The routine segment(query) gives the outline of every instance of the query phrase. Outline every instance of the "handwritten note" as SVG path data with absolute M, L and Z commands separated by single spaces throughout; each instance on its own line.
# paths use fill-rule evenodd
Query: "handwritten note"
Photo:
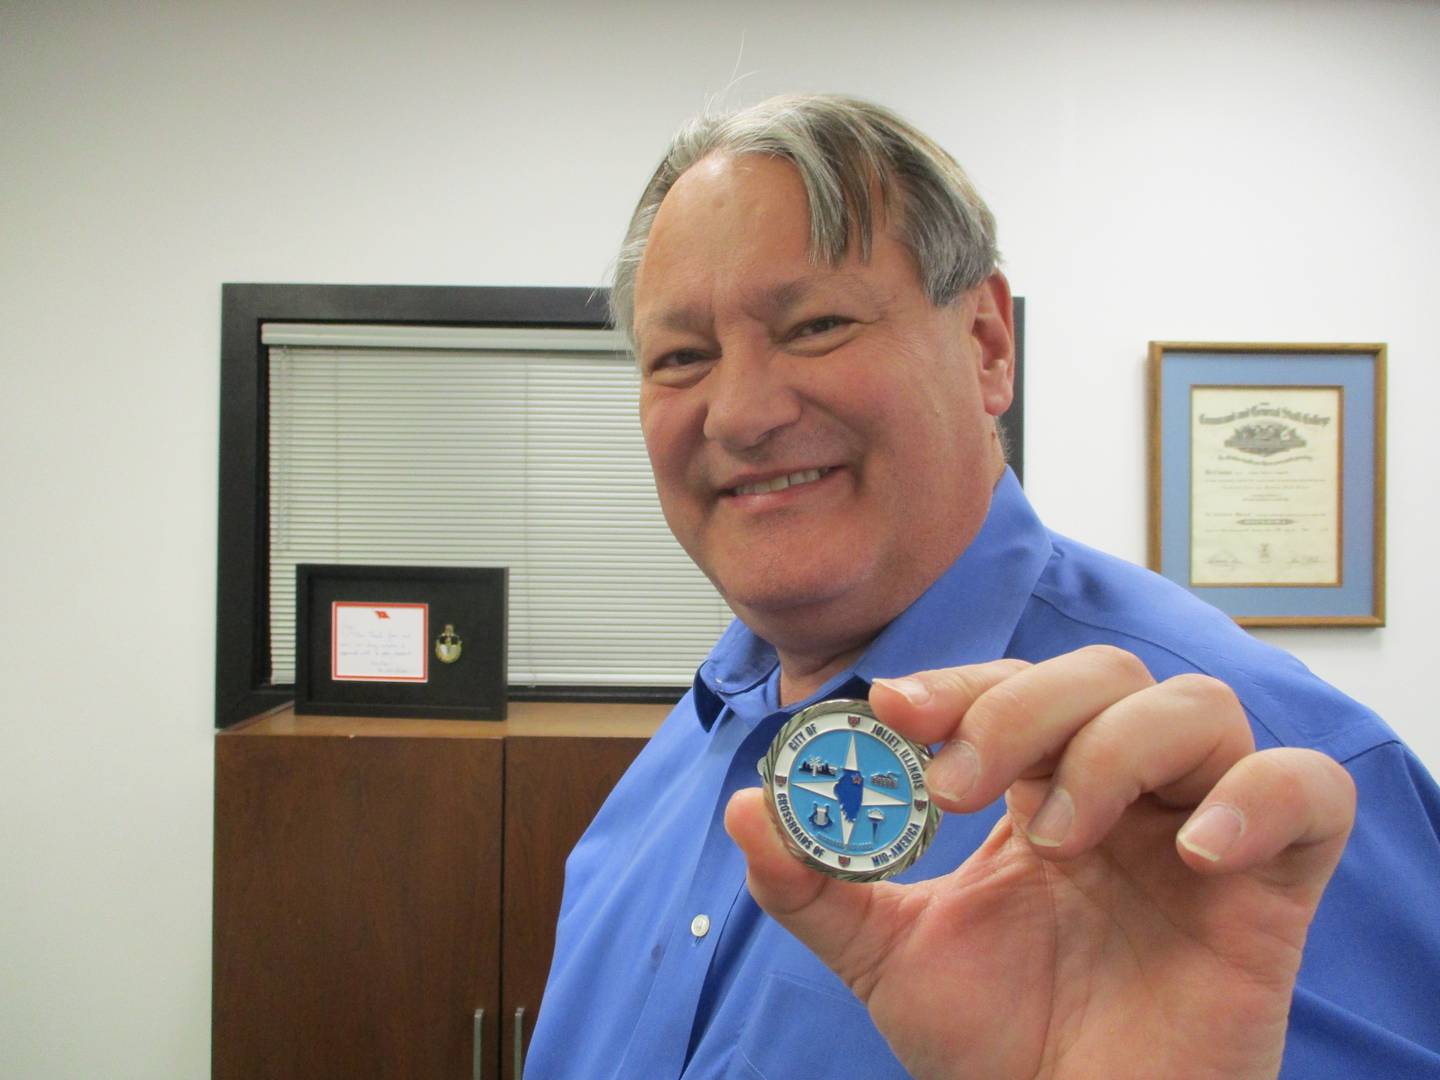
M 428 682 L 428 604 L 377 604 L 337 601 L 332 604 L 332 681 Z

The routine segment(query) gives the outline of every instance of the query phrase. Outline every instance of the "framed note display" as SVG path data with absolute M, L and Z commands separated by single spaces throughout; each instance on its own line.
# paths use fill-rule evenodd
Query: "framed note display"
M 508 572 L 503 568 L 412 567 L 300 564 L 296 576 L 296 714 L 408 717 L 435 719 L 505 719 L 506 713 L 507 654 L 506 639 Z
M 1384 467 L 1385 345 L 1226 344 L 1154 342 L 1150 343 L 1150 566 L 1249 626 L 1379 626 L 1384 622 Z
M 330 677 L 331 681 L 415 683 L 428 683 L 428 656 L 426 646 L 429 623 L 429 605 L 425 603 L 373 603 L 335 600 L 331 602 L 331 654 Z

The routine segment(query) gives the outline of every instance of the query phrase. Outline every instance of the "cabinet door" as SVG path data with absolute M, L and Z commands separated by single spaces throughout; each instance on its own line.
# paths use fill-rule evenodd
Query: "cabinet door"
M 474 1010 L 485 1008 L 486 1077 L 494 1076 L 499 1046 L 497 1022 L 503 753 L 499 739 L 234 735 L 216 738 L 213 1080 L 405 1078 L 471 1078 Z
M 561 907 L 565 859 L 621 776 L 646 743 L 644 738 L 610 737 L 512 737 L 506 740 L 505 883 L 503 927 L 502 1080 L 519 1080 L 516 1065 L 533 1028 L 553 954 L 555 926 Z

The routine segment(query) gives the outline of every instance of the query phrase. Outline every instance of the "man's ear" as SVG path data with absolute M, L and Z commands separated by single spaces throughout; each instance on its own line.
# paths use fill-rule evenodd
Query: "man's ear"
M 985 409 L 989 415 L 997 417 L 1006 411 L 1012 402 L 1015 359 L 1012 298 L 1007 279 L 998 269 L 976 288 L 976 307 L 971 333 L 977 349 L 977 376 Z

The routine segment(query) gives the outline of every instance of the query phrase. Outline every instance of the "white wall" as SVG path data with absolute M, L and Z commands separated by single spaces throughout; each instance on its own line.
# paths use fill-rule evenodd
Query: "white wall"
M 0 13 L 0 492 L 3 496 L 0 753 L 0 1075 L 7 1077 L 201 1077 L 208 1069 L 219 287 L 223 281 L 588 284 L 601 280 L 630 205 L 672 126 L 743 74 L 725 100 L 742 103 L 784 89 L 839 89 L 891 103 L 958 153 L 995 207 L 1015 289 L 1029 298 L 1027 488 L 1053 526 L 1138 561 L 1144 558 L 1143 361 L 1147 340 L 1387 341 L 1390 345 L 1389 624 L 1384 630 L 1268 633 L 1347 691 L 1379 707 L 1435 768 L 1440 744 L 1418 673 L 1433 670 L 1431 617 L 1440 595 L 1426 550 L 1437 527 L 1432 417 L 1440 386 L 1432 321 L 1440 279 L 1436 260 L 1440 7 L 1415 3 L 892 3 L 861 2 L 678 4 L 504 6 L 457 2 L 104 4 L 1 1 Z

